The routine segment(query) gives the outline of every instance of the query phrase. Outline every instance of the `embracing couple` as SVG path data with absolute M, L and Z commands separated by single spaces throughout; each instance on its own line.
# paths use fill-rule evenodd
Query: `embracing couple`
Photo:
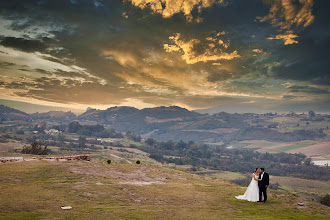
M 244 195 L 236 196 L 237 199 L 246 200 L 252 202 L 266 202 L 267 200 L 267 189 L 269 185 L 269 177 L 268 173 L 264 172 L 264 168 L 256 168 L 254 173 L 252 175 L 252 179 Z

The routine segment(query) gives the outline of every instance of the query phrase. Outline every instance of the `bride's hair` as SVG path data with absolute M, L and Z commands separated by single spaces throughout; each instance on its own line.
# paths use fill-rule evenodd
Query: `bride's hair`
M 255 172 L 260 168 L 256 168 L 254 172 Z

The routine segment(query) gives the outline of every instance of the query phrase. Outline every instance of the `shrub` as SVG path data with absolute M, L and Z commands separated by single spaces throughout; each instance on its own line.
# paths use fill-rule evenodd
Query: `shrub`
M 242 178 L 231 181 L 239 185 L 244 186 L 248 186 L 251 181 L 251 178 L 249 177 L 245 177 L 247 178 Z
M 49 149 L 48 151 L 47 146 L 43 147 L 42 146 L 41 144 L 36 141 L 32 143 L 31 146 L 24 146 L 22 150 L 21 149 L 21 153 L 26 154 L 45 155 L 47 155 L 49 153 Z
M 330 196 L 328 193 L 327 195 L 322 198 L 321 197 L 320 203 L 322 204 L 330 207 Z
M 269 189 L 276 190 L 278 190 L 280 185 L 278 183 L 274 183 L 269 185 Z
M 110 164 L 111 164 L 111 160 L 107 160 L 107 163 Z
M 139 159 L 138 161 L 137 159 L 136 164 L 140 164 L 141 163 Z
M 18 130 L 17 129 L 16 134 L 23 135 L 24 135 L 24 131 L 22 130 Z

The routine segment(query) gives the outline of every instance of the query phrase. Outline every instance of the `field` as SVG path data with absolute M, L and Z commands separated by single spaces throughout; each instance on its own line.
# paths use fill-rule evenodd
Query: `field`
M 289 153 L 301 153 L 306 155 L 314 160 L 330 160 L 330 142 L 326 140 L 322 141 L 311 141 L 289 142 L 273 142 L 262 140 L 245 140 L 247 141 L 235 142 L 231 143 L 227 148 L 241 148 L 254 149 L 259 152 L 264 153 L 268 152 L 269 153 L 278 153 L 282 152 Z
M 282 147 L 274 148 L 277 150 L 282 151 L 286 151 L 295 149 L 304 147 L 307 145 L 301 144 L 293 144 L 291 145 L 290 145 Z
M 287 177 L 271 176 L 270 178 L 272 183 L 279 183 L 281 189 L 287 191 L 291 192 L 296 193 L 307 198 L 314 198 L 318 196 L 325 195 L 330 192 L 330 182 L 327 182 L 315 180 L 309 180 L 291 177 Z
M 103 160 L 94 159 L 90 162 L 81 162 L 73 161 L 69 162 L 35 161 L 0 164 L 0 170 L 1 180 L 0 184 L 1 198 L 0 204 L 1 208 L 0 219 L 222 219 L 230 217 L 232 219 L 329 219 L 329 208 L 311 200 L 306 200 L 291 194 L 269 191 L 269 200 L 266 204 L 262 203 L 252 203 L 235 199 L 235 195 L 244 194 L 245 188 L 223 180 L 206 178 L 157 165 L 143 164 L 113 163 L 109 165 Z M 72 210 L 62 210 L 60 206 L 72 206 Z M 306 205 L 302 207 L 297 206 L 297 202 L 302 202 Z

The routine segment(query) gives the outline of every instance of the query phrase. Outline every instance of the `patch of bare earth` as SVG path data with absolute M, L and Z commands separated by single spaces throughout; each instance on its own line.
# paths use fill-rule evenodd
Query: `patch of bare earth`
M 279 150 L 276 150 L 276 148 L 284 147 L 294 144 L 292 143 L 284 143 L 282 144 L 281 144 L 269 147 L 257 149 L 256 151 L 260 152 L 261 153 L 279 153 L 283 151 Z
M 327 142 L 323 142 L 308 146 L 294 149 L 286 151 L 288 153 L 301 153 L 306 155 L 309 157 L 317 157 L 320 159 L 330 159 L 330 141 L 325 141 Z
M 109 167 L 104 166 L 95 164 L 88 166 L 82 166 L 77 164 L 77 165 L 68 167 L 71 173 L 76 173 L 91 176 L 103 177 L 115 180 L 120 184 L 135 185 L 141 186 L 145 185 L 160 184 L 164 184 L 168 180 L 174 178 L 167 173 L 169 172 L 164 172 L 159 169 L 155 168 L 140 166 L 132 164 L 132 169 L 121 169 L 117 165 L 114 169 L 110 164 Z M 176 174 L 175 179 L 186 179 L 181 176 L 181 177 Z M 97 185 L 101 185 L 104 183 L 98 182 Z

